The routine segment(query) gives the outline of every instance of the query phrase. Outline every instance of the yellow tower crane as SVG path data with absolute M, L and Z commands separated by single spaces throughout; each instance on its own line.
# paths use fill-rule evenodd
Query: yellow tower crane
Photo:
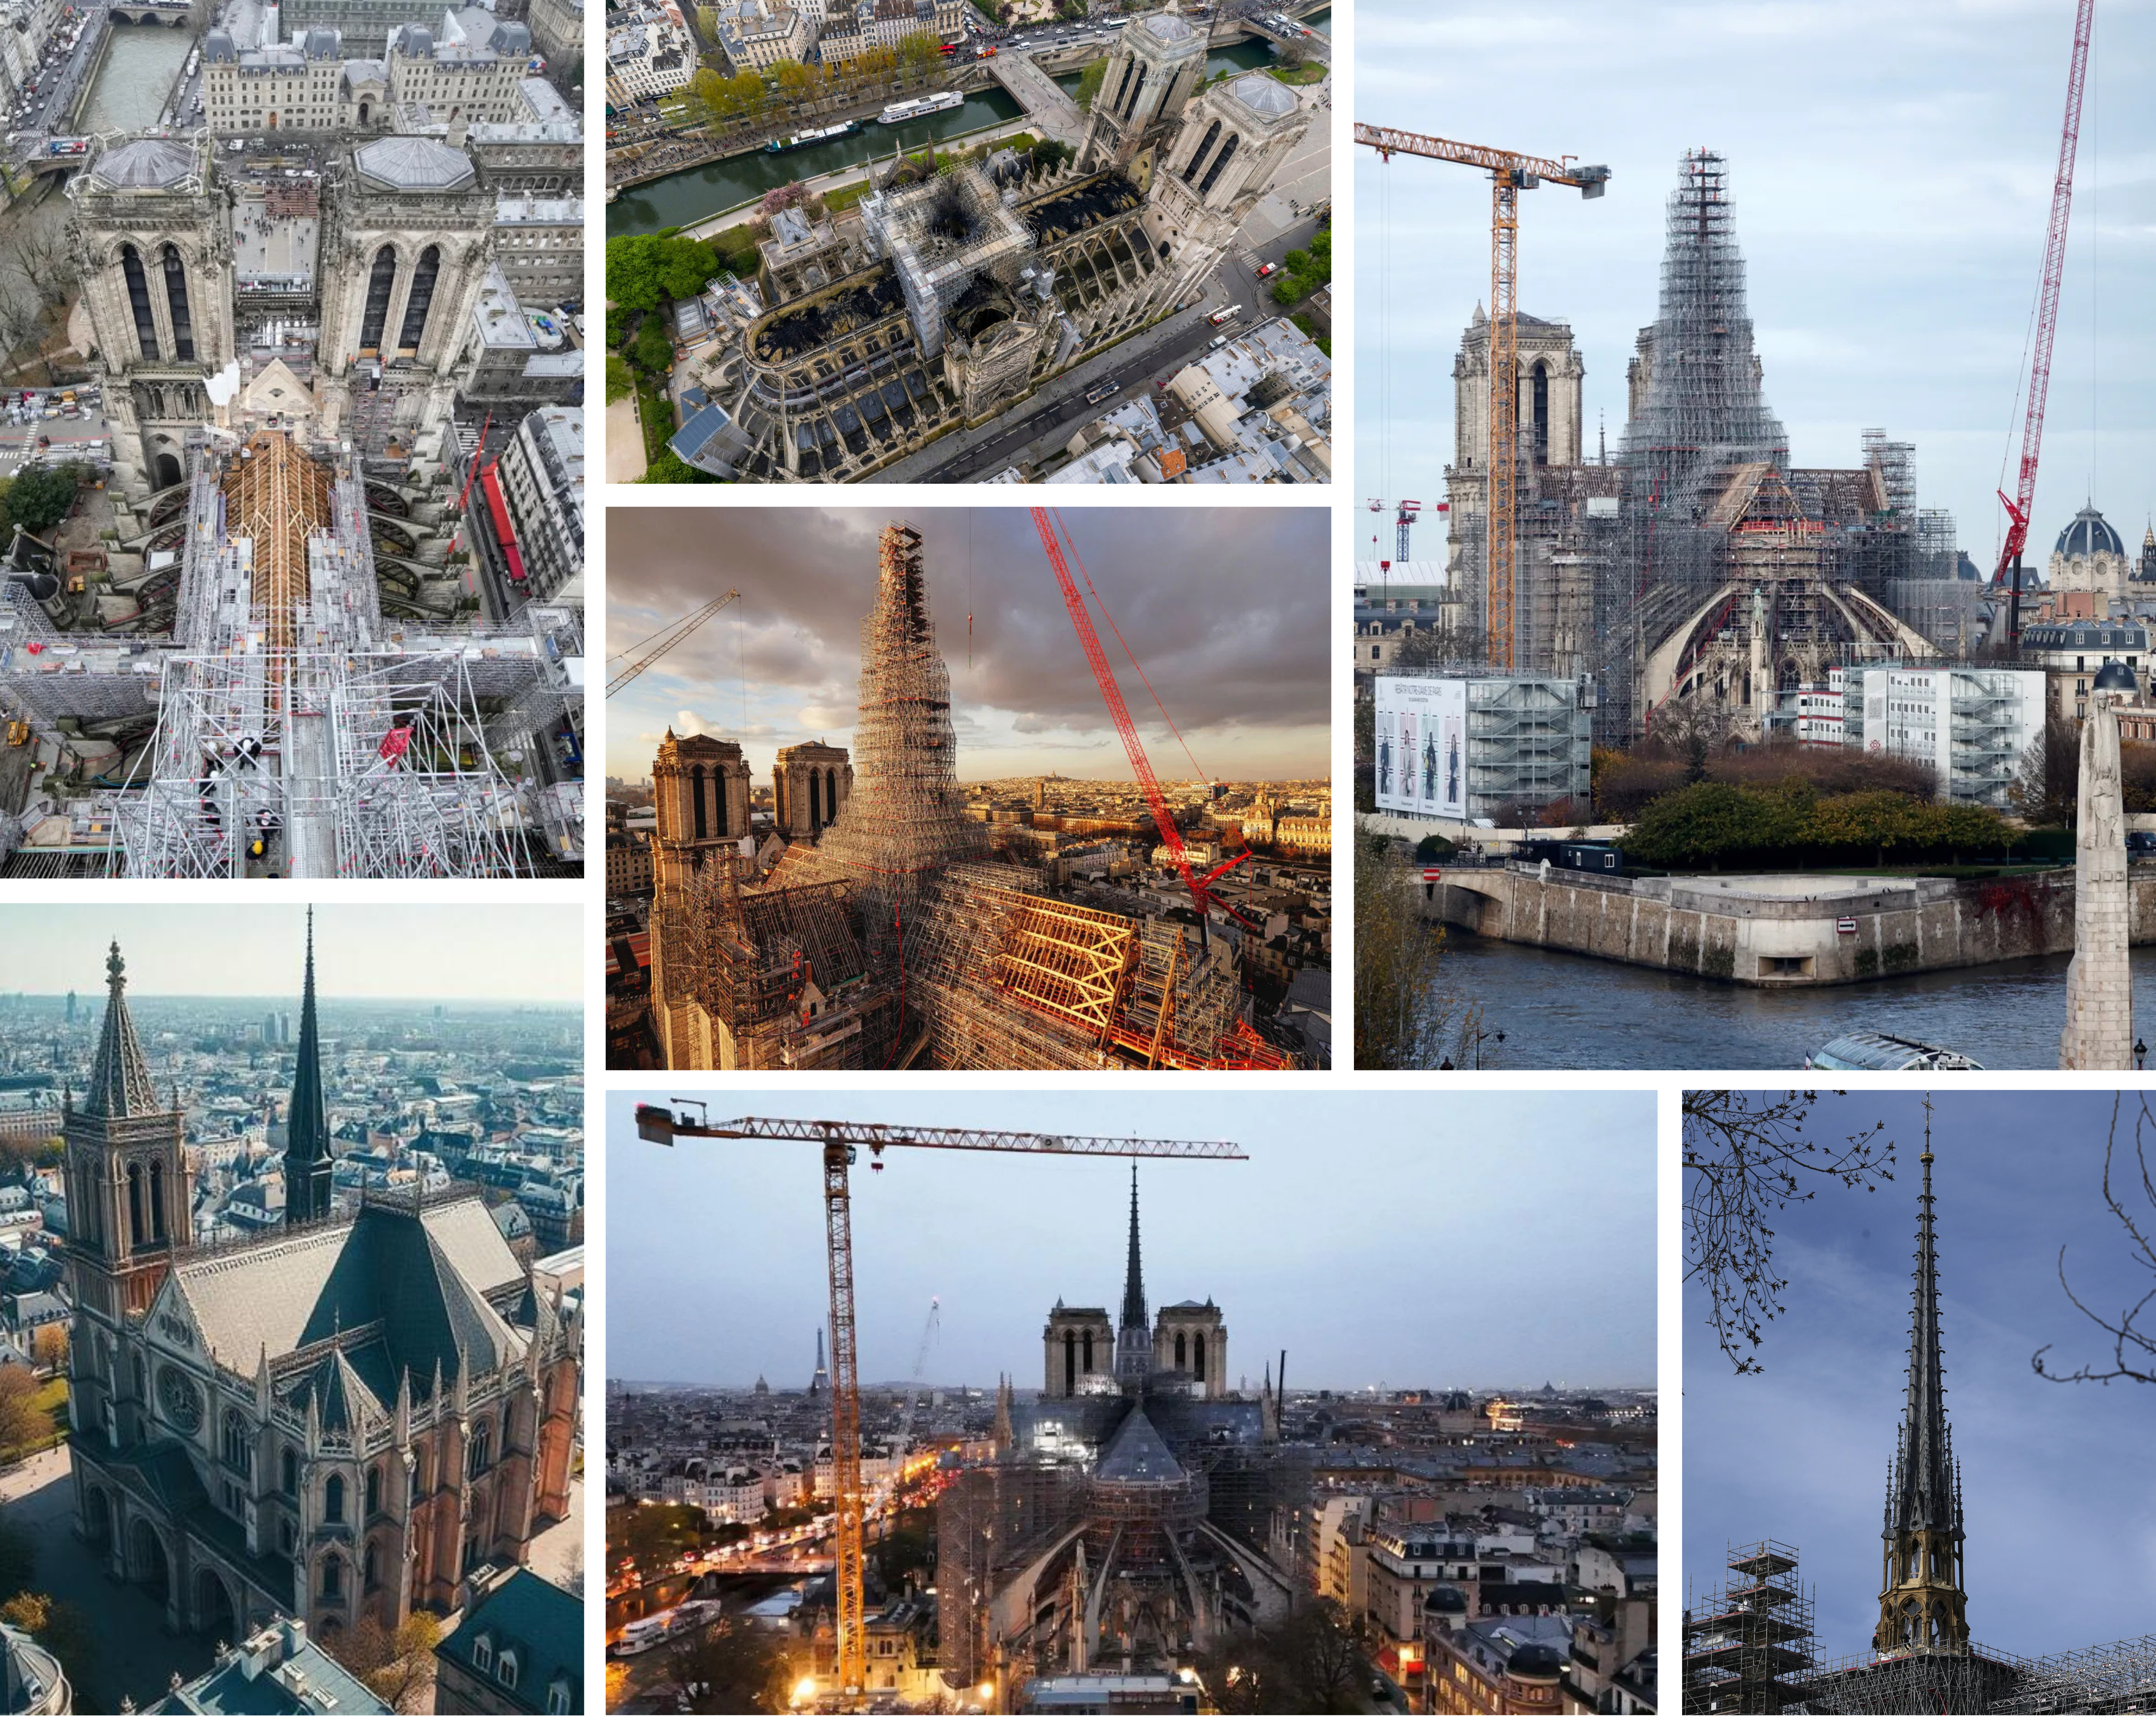
M 639 1103 L 634 1115 L 639 1138 L 670 1146 L 680 1137 L 814 1143 L 822 1146 L 830 1309 L 831 1435 L 834 1466 L 839 1689 L 842 1696 L 861 1697 L 866 1691 L 864 1587 L 865 1553 L 859 1374 L 850 1215 L 850 1172 L 860 1147 L 869 1149 L 871 1169 L 881 1170 L 886 1151 L 896 1147 L 1123 1158 L 1247 1160 L 1235 1142 L 1072 1136 L 983 1129 L 924 1127 L 835 1121 L 747 1117 L 713 1124 L 705 1103 L 674 1097 L 674 1107 Z
M 1493 665 L 1509 670 L 1515 663 L 1514 619 L 1517 526 L 1517 242 L 1518 194 L 1546 181 L 1575 187 L 1589 199 L 1602 196 L 1611 172 L 1606 166 L 1574 166 L 1574 157 L 1544 158 L 1358 122 L 1354 128 L 1355 141 L 1377 149 L 1385 161 L 1399 152 L 1482 168 L 1491 175 L 1493 190 L 1491 305 L 1489 317 L 1489 458 L 1486 568 L 1489 656 Z

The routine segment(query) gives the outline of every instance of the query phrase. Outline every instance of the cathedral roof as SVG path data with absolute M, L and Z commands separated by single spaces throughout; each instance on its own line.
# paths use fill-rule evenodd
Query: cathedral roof
M 399 136 L 378 140 L 361 146 L 353 153 L 355 164 L 365 177 L 398 191 L 418 192 L 454 189 L 474 183 L 477 176 L 469 158 L 461 151 L 430 137 Z
M 2068 557 L 2084 556 L 2101 552 L 2124 557 L 2124 547 L 2118 533 L 2091 505 L 2078 512 L 2071 523 L 2060 535 L 2055 548 L 2057 554 Z
M 1188 23 L 1176 14 L 1163 12 L 1145 16 L 1136 21 L 1136 28 L 1143 30 L 1156 41 L 1164 44 L 1183 42 L 1193 37 L 1194 31 Z
M 126 980 L 124 964 L 116 942 L 110 947 L 107 967 L 110 991 L 107 1008 L 94 1061 L 89 1094 L 79 1112 L 86 1117 L 116 1119 L 156 1115 L 169 1111 L 159 1106 L 148 1066 L 132 1024 L 124 993 Z
M 1173 1485 L 1184 1481 L 1188 1474 L 1140 1408 L 1134 1406 L 1102 1454 L 1094 1475 L 1102 1483 Z
M 251 1374 L 265 1353 L 273 1363 L 301 1348 L 374 1323 L 381 1324 L 379 1360 L 352 1356 L 350 1367 L 377 1399 L 406 1372 L 419 1384 L 455 1376 L 460 1358 L 476 1373 L 495 1370 L 523 1354 L 525 1343 L 490 1303 L 489 1295 L 526 1280 L 480 1198 L 472 1196 L 411 1210 L 369 1204 L 350 1223 L 275 1239 L 179 1265 L 173 1273 L 209 1355 L 230 1368 Z
M 137 139 L 103 153 L 91 169 L 92 177 L 102 184 L 114 188 L 154 189 L 174 186 L 198 171 L 194 151 L 170 139 Z
M 1289 89 L 1267 73 L 1252 72 L 1235 80 L 1229 84 L 1227 92 L 1248 110 L 1258 115 L 1276 117 L 1292 113 L 1299 105 L 1296 98 Z

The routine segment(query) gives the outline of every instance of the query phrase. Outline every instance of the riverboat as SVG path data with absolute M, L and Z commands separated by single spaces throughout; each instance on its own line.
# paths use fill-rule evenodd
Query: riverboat
M 783 138 L 773 140 L 764 146 L 765 153 L 778 154 L 788 152 L 851 135 L 859 129 L 859 121 L 849 121 L 824 128 L 803 131 Z
M 1835 1037 L 1804 1062 L 1808 1069 L 1834 1070 L 1984 1070 L 1978 1062 L 1952 1050 L 1880 1032 L 1857 1031 Z
M 879 123 L 888 126 L 901 125 L 917 118 L 961 106 L 965 100 L 963 94 L 955 90 L 945 90 L 929 96 L 908 99 L 889 105 L 878 115 Z

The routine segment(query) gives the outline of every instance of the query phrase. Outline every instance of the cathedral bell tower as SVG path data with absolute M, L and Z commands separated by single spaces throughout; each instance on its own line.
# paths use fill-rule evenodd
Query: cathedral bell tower
M 1960 1480 L 1944 1408 L 1928 1107 L 1906 1408 L 1890 1472 L 1884 1525 L 1884 1568 L 1880 1618 L 1872 1644 L 1879 1655 L 1914 1651 L 1967 1652 L 1969 1644 L 1963 1568 L 1964 1527 Z

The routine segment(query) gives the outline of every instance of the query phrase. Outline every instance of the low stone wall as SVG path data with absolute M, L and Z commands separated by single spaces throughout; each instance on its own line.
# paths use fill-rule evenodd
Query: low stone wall
M 2073 951 L 2076 874 L 2071 868 L 1989 880 L 1851 880 L 1830 875 L 1775 881 L 1774 896 L 1746 888 L 1742 877 L 1612 881 L 1568 870 L 1514 868 L 1446 869 L 1437 883 L 1424 883 L 1424 916 L 1491 937 L 1763 987 L 1820 986 Z M 2134 869 L 2128 882 L 2133 944 L 2156 942 L 2156 866 Z

